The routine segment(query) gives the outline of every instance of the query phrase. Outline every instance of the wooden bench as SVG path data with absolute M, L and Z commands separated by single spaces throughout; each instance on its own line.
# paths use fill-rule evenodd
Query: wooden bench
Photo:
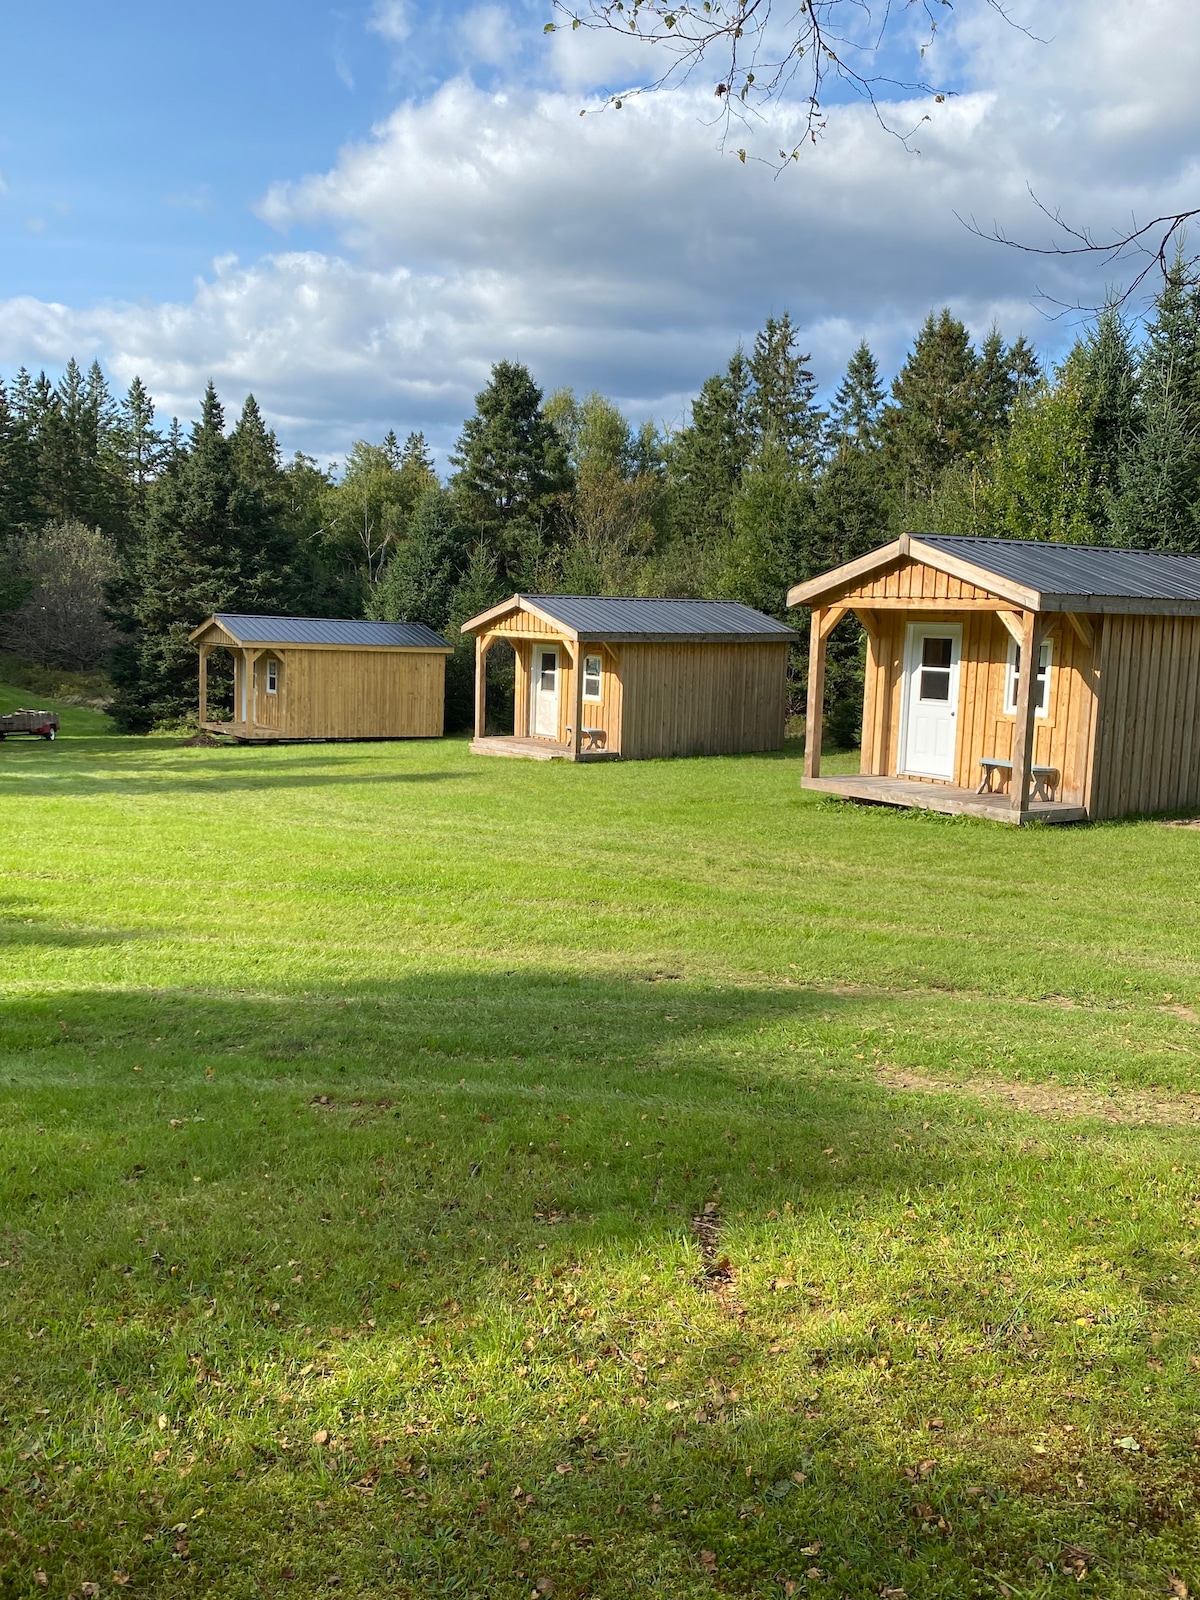
M 1032 786 L 1030 800 L 1051 803 L 1053 798 L 1049 791 L 1058 785 L 1059 770 L 1051 766 L 1034 764 L 1031 768 Z M 1000 792 L 992 786 L 993 775 L 998 774 L 1011 780 L 1013 761 L 999 758 L 981 758 L 980 764 L 983 771 L 983 778 L 976 792 L 980 794 Z
M 607 744 L 607 733 L 605 729 L 593 727 L 582 727 L 581 731 L 581 751 L 605 749 Z

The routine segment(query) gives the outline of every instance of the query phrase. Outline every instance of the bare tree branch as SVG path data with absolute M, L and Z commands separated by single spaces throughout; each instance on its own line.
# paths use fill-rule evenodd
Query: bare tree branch
M 923 25 L 922 58 L 933 43 L 944 15 L 953 9 L 951 0 L 783 0 L 681 0 L 552 0 L 563 22 L 546 24 L 548 33 L 564 26 L 608 31 L 635 40 L 671 57 L 666 69 L 646 82 L 609 95 L 605 103 L 618 110 L 628 98 L 683 85 L 701 68 L 716 63 L 715 96 L 721 105 L 716 118 L 724 124 L 723 145 L 734 122 L 765 121 L 767 107 L 795 97 L 805 109 L 802 135 L 778 153 L 780 162 L 793 161 L 824 132 L 827 90 L 836 84 L 848 88 L 871 107 L 881 126 L 907 144 L 925 116 L 908 131 L 894 127 L 882 109 L 879 92 L 885 89 L 945 101 L 953 91 L 928 81 L 895 78 L 874 69 L 889 33 L 895 33 L 904 19 L 919 14 Z M 988 7 L 1015 27 L 1002 0 L 970 0 Z M 745 162 L 745 148 L 735 152 Z
M 1114 229 L 1111 238 L 1098 238 L 1091 229 L 1069 223 L 1058 208 L 1050 209 L 1030 188 L 1029 193 L 1033 204 L 1061 235 L 1060 241 L 1037 246 L 1014 238 L 997 223 L 985 230 L 974 218 L 957 217 L 975 236 L 1027 255 L 1057 258 L 1089 258 L 1102 267 L 1137 264 L 1137 270 L 1119 294 L 1108 293 L 1105 304 L 1123 305 L 1136 296 L 1156 269 L 1165 278 L 1179 260 L 1190 277 L 1200 266 L 1200 253 L 1186 254 L 1185 247 L 1188 224 L 1200 216 L 1200 207 L 1161 214 L 1140 225 L 1134 217 L 1126 229 Z M 1041 299 L 1059 308 L 1059 315 L 1071 312 L 1095 312 L 1099 306 L 1080 302 L 1066 302 L 1041 292 Z

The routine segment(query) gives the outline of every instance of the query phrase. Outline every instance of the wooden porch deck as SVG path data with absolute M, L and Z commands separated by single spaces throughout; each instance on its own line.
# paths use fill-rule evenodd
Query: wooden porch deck
M 510 736 L 474 737 L 470 746 L 471 753 L 476 754 L 542 760 L 560 760 L 584 762 L 619 760 L 619 751 L 604 749 L 575 753 L 573 746 L 541 738 Z
M 868 803 L 927 809 L 947 814 L 975 816 L 1010 824 L 1021 824 L 1036 820 L 1048 823 L 1070 823 L 1088 820 L 1086 810 L 1081 806 L 1060 802 L 1031 801 L 1023 812 L 1015 812 L 1006 794 L 980 795 L 971 790 L 946 783 L 920 781 L 906 778 L 869 775 L 803 777 L 802 788 Z

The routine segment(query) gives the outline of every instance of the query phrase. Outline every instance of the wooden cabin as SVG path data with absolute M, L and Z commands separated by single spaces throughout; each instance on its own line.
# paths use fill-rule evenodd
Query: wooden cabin
M 245 615 L 222 613 L 212 616 L 188 636 L 199 652 L 199 719 L 201 727 L 243 741 L 364 740 L 442 736 L 444 729 L 445 663 L 453 649 L 438 635 L 422 624 Z M 208 718 L 208 661 L 214 650 L 227 650 L 233 658 L 233 719 L 220 722 Z
M 1016 823 L 1067 822 L 1200 806 L 1200 558 L 1113 548 L 968 537 L 905 535 L 872 553 L 791 589 L 788 604 L 812 608 L 804 786 L 854 799 L 979 815 Z M 821 776 L 825 651 L 830 632 L 848 612 L 859 618 L 867 634 L 867 650 L 860 775 L 847 777 Z
M 786 681 L 788 651 L 796 636 L 786 625 L 736 602 L 518 594 L 463 624 L 463 631 L 476 637 L 476 692 L 474 753 L 583 760 L 728 754 L 770 750 L 782 747 L 787 708 Z M 513 736 L 486 737 L 487 656 L 496 641 L 510 643 L 516 656 Z

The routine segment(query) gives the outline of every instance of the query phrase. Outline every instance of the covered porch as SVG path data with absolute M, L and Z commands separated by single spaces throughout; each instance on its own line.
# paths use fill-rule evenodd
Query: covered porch
M 790 590 L 788 603 L 812 608 L 803 787 L 861 802 L 926 809 L 1017 824 L 1086 821 L 1090 739 L 1094 716 L 1094 628 L 1085 616 L 1047 605 L 1043 595 L 912 536 L 903 536 L 891 545 Z M 860 772 L 854 775 L 822 775 L 826 657 L 833 630 L 851 614 L 867 634 Z
M 470 749 L 475 754 L 540 760 L 597 761 L 620 758 L 621 704 L 620 652 L 610 644 L 591 641 L 536 609 L 528 598 L 519 596 L 520 606 L 508 603 L 474 621 L 485 623 L 476 634 L 474 736 Z M 488 733 L 488 659 L 494 645 L 510 646 L 513 653 L 513 732 Z

